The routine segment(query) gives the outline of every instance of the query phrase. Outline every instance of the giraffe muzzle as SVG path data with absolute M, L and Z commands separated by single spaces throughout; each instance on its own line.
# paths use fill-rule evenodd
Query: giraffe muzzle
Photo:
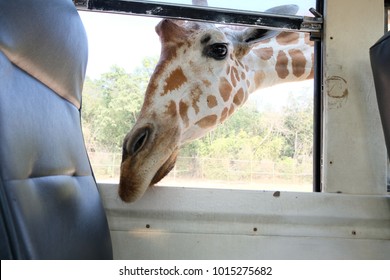
M 175 165 L 179 149 L 176 141 L 179 134 L 177 127 L 173 127 L 165 132 L 172 137 L 167 137 L 164 133 L 158 132 L 158 125 L 154 124 L 147 124 L 135 128 L 127 134 L 124 140 L 122 152 L 122 158 L 119 187 L 118 193 L 121 199 L 126 202 L 133 202 L 140 198 L 145 192 L 147 188 L 157 183 L 167 175 L 172 170 Z

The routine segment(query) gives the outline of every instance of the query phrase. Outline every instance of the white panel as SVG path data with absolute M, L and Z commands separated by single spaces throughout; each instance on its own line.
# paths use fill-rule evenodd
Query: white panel
M 120 201 L 116 192 L 117 185 L 99 185 L 107 213 L 113 241 L 115 257 L 119 259 L 231 259 L 254 258 L 277 259 L 368 258 L 390 258 L 390 196 L 372 196 L 333 194 L 223 190 L 158 187 L 149 189 L 142 199 L 132 204 L 126 204 Z
M 382 194 L 386 192 L 386 153 L 383 134 L 378 110 L 369 57 L 369 48 L 383 35 L 384 13 L 384 0 L 361 1 L 351 0 L 327 0 L 326 5 L 325 19 L 324 96 L 324 172 L 323 183 L 325 192 L 339 192 L 355 194 Z
M 298 237 L 229 235 L 219 234 L 210 235 L 204 234 L 190 234 L 164 233 L 158 234 L 151 232 L 138 233 L 115 231 L 111 233 L 114 245 L 114 259 L 139 259 L 143 260 L 154 259 L 190 259 L 210 260 L 214 259 L 218 260 L 237 259 L 243 260 L 262 259 L 269 259 L 274 260 L 278 259 L 299 260 L 314 259 L 318 260 L 357 259 L 389 259 L 390 242 L 385 240 L 363 240 Z

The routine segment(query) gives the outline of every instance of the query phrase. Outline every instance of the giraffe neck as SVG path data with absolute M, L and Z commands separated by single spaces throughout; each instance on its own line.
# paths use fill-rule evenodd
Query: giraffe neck
M 312 79 L 314 74 L 313 69 L 314 60 L 313 59 L 313 44 L 309 39 L 309 35 L 300 33 L 290 33 L 284 32 L 279 35 L 264 42 L 260 43 L 246 56 L 242 62 L 245 66 L 248 75 L 249 85 L 248 91 L 251 93 L 259 89 L 283 83 L 302 81 L 308 79 Z

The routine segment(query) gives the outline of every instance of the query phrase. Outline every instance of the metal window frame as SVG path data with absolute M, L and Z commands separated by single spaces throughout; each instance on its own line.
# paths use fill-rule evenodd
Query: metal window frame
M 287 15 L 282 15 L 259 12 L 248 11 L 211 7 L 195 6 L 180 4 L 171 4 L 162 2 L 146 1 L 118 0 L 73 0 L 78 10 L 84 10 L 115 13 L 121 13 L 146 16 L 187 20 L 209 22 L 230 25 L 237 25 L 248 26 L 287 31 L 292 31 L 316 33 L 320 33 L 322 29 L 322 16 L 313 9 L 312 12 L 314 17 Z
M 74 3 L 78 10 L 136 15 L 184 20 L 207 22 L 228 25 L 237 25 L 249 27 L 256 27 L 275 30 L 284 31 L 305 32 L 310 33 L 312 40 L 315 41 L 314 51 L 315 61 L 315 67 L 313 106 L 313 171 L 313 192 L 322 192 L 321 170 L 322 150 L 322 126 L 323 106 L 322 102 L 323 98 L 322 89 L 322 54 L 323 12 L 324 0 L 317 0 L 315 9 L 310 9 L 313 17 L 290 15 L 283 15 L 249 11 L 179 4 L 171 4 L 160 2 L 144 1 L 122 0 L 73 0 Z

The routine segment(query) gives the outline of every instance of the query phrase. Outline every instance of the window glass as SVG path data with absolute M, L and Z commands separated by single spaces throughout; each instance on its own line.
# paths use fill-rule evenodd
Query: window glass
M 242 10 L 261 12 L 265 11 L 270 8 L 281 5 L 295 4 L 299 6 L 299 10 L 297 15 L 308 15 L 310 7 L 315 7 L 316 1 L 314 0 L 303 0 L 289 1 L 285 0 L 263 1 L 255 1 L 251 0 L 237 1 L 215 0 L 211 0 L 205 1 L 203 0 L 199 1 L 196 0 L 191 3 L 207 2 L 208 6 L 212 7 Z M 187 0 L 172 0 L 168 1 L 157 1 L 160 2 L 168 3 L 185 4 L 187 5 L 191 2 Z
M 252 94 L 246 104 L 215 130 L 205 136 L 182 147 L 174 169 L 157 185 L 172 186 L 272 190 L 311 191 L 312 187 L 313 80 L 283 84 L 264 89 Z M 141 106 L 148 81 L 160 54 L 160 42 L 154 28 L 161 19 L 144 17 L 86 12 L 80 12 L 89 39 L 89 58 L 86 81 L 84 87 L 82 116 L 86 145 L 93 169 L 98 182 L 118 182 L 123 138 L 130 131 L 136 120 Z M 208 5 L 242 9 L 263 10 L 269 7 L 254 7 L 253 1 L 214 1 L 210 0 Z M 268 2 L 270 6 L 283 4 L 283 1 Z M 237 6 L 220 6 L 232 2 Z M 300 1 L 306 5 L 308 1 Z

